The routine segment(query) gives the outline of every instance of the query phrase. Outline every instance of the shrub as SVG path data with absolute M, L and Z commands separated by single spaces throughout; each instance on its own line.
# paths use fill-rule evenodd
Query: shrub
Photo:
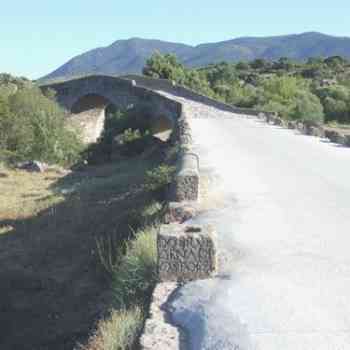
M 320 98 L 324 107 L 327 122 L 334 120 L 344 123 L 350 123 L 350 88 L 342 85 L 334 85 L 334 86 L 323 88 L 316 90 L 316 92 Z
M 287 105 L 276 101 L 270 100 L 270 101 L 266 103 L 261 105 L 260 108 L 266 111 L 271 112 L 276 112 L 280 116 L 283 118 L 288 118 L 292 110 L 293 106 L 291 105 Z
M 175 81 L 179 83 L 183 83 L 185 79 L 185 69 L 183 65 L 177 60 L 176 56 L 171 54 L 167 54 L 163 55 L 159 53 L 155 53 L 146 61 L 146 65 L 143 69 L 143 74 L 155 78 L 159 78 L 171 80 Z
M 102 263 L 108 270 L 112 277 L 112 289 L 114 300 L 114 304 L 110 317 L 99 322 L 96 333 L 89 340 L 87 346 L 81 346 L 79 350 L 131 350 L 135 344 L 136 340 L 142 329 L 145 317 L 145 315 L 142 311 L 149 301 L 152 292 L 157 280 L 157 257 L 156 240 L 157 226 L 150 226 L 136 233 L 135 239 L 129 242 L 124 250 L 117 250 L 117 259 L 111 259 L 114 247 L 111 243 L 107 244 L 107 251 L 105 246 L 98 244 L 98 250 Z M 146 209 L 152 213 L 159 210 L 158 205 L 149 207 Z
M 96 333 L 90 338 L 87 345 L 78 347 L 81 350 L 127 350 L 132 349 L 135 344 L 135 341 L 142 330 L 144 317 L 140 308 L 136 307 L 128 310 L 113 310 L 109 317 L 99 322 Z
M 128 308 L 132 305 L 142 305 L 149 296 L 157 280 L 157 270 L 156 227 L 151 226 L 141 231 L 136 234 L 136 239 L 128 243 L 125 254 L 114 269 L 113 274 L 113 288 L 116 305 L 118 307 Z
M 330 121 L 335 120 L 341 122 L 346 123 L 350 122 L 350 108 L 348 104 L 343 100 L 338 100 L 331 97 L 326 97 L 324 100 L 324 106 L 327 118 L 327 121 Z
M 293 119 L 300 119 L 308 122 L 312 122 L 318 124 L 322 124 L 324 121 L 324 116 L 323 107 L 318 97 L 311 93 L 306 91 L 302 92 L 299 92 L 296 97 L 296 101 L 295 106 L 288 115 Z
M 249 70 L 250 66 L 249 63 L 242 61 L 240 63 L 239 61 L 236 65 L 236 69 L 239 70 Z
M 163 190 L 172 182 L 175 171 L 175 167 L 173 166 L 169 166 L 164 164 L 159 166 L 153 170 L 147 172 L 146 175 L 145 184 L 145 188 L 149 191 L 161 191 Z
M 85 155 L 88 159 L 90 163 L 100 163 L 111 159 L 112 153 L 116 152 L 123 156 L 134 156 L 143 152 L 145 148 L 151 144 L 152 138 L 150 135 L 152 116 L 152 110 L 150 106 L 146 104 L 143 104 L 127 110 L 114 112 L 106 114 L 104 129 L 98 143 L 90 146 Z
M 226 102 L 230 103 L 238 107 L 248 108 L 252 108 L 258 104 L 258 89 L 255 88 L 251 86 L 241 86 L 238 84 L 236 84 L 231 87 L 226 97 Z
M 75 162 L 79 158 L 79 154 L 82 149 L 82 145 L 79 139 L 75 133 L 65 127 L 65 114 L 55 102 L 44 96 L 38 88 L 33 87 L 31 88 L 24 88 L 19 90 L 8 98 L 8 106 L 6 112 L 0 112 L 0 133 L 2 141 L 2 146 L 5 150 L 13 155 L 9 160 L 20 160 L 35 159 L 51 163 L 59 163 L 65 165 L 69 165 Z M 2 100 L 1 105 L 5 104 Z
M 123 132 L 121 140 L 122 144 L 125 144 L 130 143 L 136 140 L 141 138 L 141 134 L 139 130 L 138 129 L 134 130 L 133 131 L 130 127 L 129 129 L 127 129 Z

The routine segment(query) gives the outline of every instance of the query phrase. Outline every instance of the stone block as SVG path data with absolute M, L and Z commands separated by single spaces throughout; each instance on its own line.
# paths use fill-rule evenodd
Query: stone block
M 188 201 L 194 201 L 198 200 L 199 192 L 199 174 L 198 157 L 195 153 L 185 152 L 181 157 L 178 167 L 179 170 L 175 178 L 174 185 L 175 198 L 173 199 L 177 202 Z
M 198 199 L 199 183 L 199 176 L 198 172 L 186 169 L 179 173 L 176 177 L 175 182 L 175 200 L 180 202 L 188 200 L 191 201 L 195 201 Z
M 185 281 L 209 278 L 216 270 L 217 265 L 216 256 L 216 242 L 214 230 L 209 226 L 190 226 L 178 224 L 161 225 L 157 240 L 158 258 L 158 270 L 160 281 Z

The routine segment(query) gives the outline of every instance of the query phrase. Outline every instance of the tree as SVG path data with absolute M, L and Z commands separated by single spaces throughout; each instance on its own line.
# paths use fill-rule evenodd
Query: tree
M 279 61 L 274 63 L 274 67 L 277 69 L 281 69 L 284 70 L 289 71 L 294 68 L 295 64 L 292 60 L 287 57 L 282 57 L 278 60 Z
M 79 152 L 81 149 L 81 142 L 73 131 L 68 130 L 65 126 L 65 114 L 55 102 L 44 96 L 38 88 L 32 87 L 19 90 L 8 98 L 6 113 L 1 112 L 0 123 L 0 132 L 2 136 L 2 147 L 7 151 L 14 155 L 14 158 L 21 160 L 36 159 L 52 163 L 56 163 L 69 164 L 78 159 Z
M 311 122 L 318 124 L 322 124 L 324 120 L 324 113 L 322 104 L 317 96 L 308 91 L 301 91 L 297 93 L 295 100 L 295 106 L 291 111 L 289 115 L 292 119 L 300 119 L 304 121 Z
M 350 90 L 347 86 L 339 85 L 335 85 L 316 90 L 316 92 L 320 98 L 324 107 L 326 118 L 327 121 L 336 120 L 340 122 L 346 123 L 350 123 Z
M 249 70 L 250 66 L 247 62 L 241 61 L 236 64 L 236 69 L 241 71 L 244 70 Z
M 322 65 L 324 63 L 324 59 L 320 57 L 311 57 L 310 59 L 309 57 L 306 64 L 309 65 L 316 66 L 314 65 L 318 66 Z
M 250 63 L 250 66 L 254 69 L 265 69 L 270 67 L 271 66 L 270 62 L 267 61 L 263 59 L 256 59 Z
M 268 80 L 263 83 L 263 96 L 264 102 L 261 108 L 279 113 L 282 117 L 286 118 L 307 120 L 321 122 L 323 121 L 323 108 L 318 97 L 311 92 L 308 84 L 302 79 L 284 76 L 282 77 L 276 77 Z
M 167 54 L 163 55 L 158 52 L 150 57 L 146 62 L 146 64 L 143 70 L 143 74 L 150 77 L 155 78 L 166 79 L 175 81 L 179 83 L 183 83 L 185 79 L 185 67 L 177 60 L 176 56 L 171 54 Z
M 326 58 L 324 61 L 325 64 L 330 67 L 334 69 L 338 69 L 344 66 L 347 62 L 343 57 L 339 56 L 333 56 Z

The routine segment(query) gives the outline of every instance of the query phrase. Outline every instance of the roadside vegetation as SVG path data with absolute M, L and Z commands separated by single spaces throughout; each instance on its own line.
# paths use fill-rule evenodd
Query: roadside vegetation
M 0 74 L 0 161 L 4 162 L 9 164 L 30 159 L 34 159 L 53 164 L 57 164 L 68 166 L 78 161 L 82 147 L 79 136 L 74 132 L 65 127 L 65 113 L 57 104 L 54 100 L 54 96 L 49 91 L 46 97 L 35 85 L 23 78 L 15 78 L 7 74 Z
M 20 348 L 25 344 L 28 349 L 49 348 L 53 350 L 83 349 L 90 350 L 135 349 L 147 315 L 151 294 L 157 279 L 156 268 L 156 231 L 163 214 L 165 195 L 174 170 L 172 166 L 174 152 L 172 146 L 153 137 L 145 118 L 146 108 L 142 110 L 116 111 L 107 116 L 104 134 L 98 143 L 87 148 L 77 148 L 73 158 L 66 152 L 56 153 L 56 148 L 46 149 L 48 153 L 44 153 L 38 145 L 25 152 L 18 146 L 10 149 L 7 144 L 1 144 L 0 181 L 0 278 L 2 282 L 0 291 L 1 327 L 0 342 L 2 350 Z M 12 109 L 12 98 L 28 119 L 36 120 L 37 107 L 40 111 L 41 120 L 53 132 L 55 125 L 48 124 L 52 116 L 63 116 L 51 97 L 46 97 L 28 82 L 29 87 L 14 88 L 4 104 Z M 35 159 L 67 165 L 75 163 L 69 173 L 54 168 L 42 173 L 32 173 L 16 169 L 11 166 L 18 159 Z M 40 139 L 40 143 L 45 142 L 40 133 L 34 132 L 32 146 Z M 45 133 L 50 143 L 55 136 L 56 145 L 61 135 Z M 69 136 L 81 147 L 77 136 L 69 132 Z M 23 132 L 32 131 L 33 127 L 28 124 Z
M 350 124 L 350 61 L 337 56 L 326 58 L 313 58 L 303 63 L 293 61 L 287 58 L 282 58 L 275 62 L 258 59 L 251 62 L 225 63 L 214 64 L 198 69 L 187 69 L 172 55 L 155 54 L 148 61 L 143 71 L 145 75 L 157 78 L 169 79 L 208 96 L 239 107 L 255 108 L 279 113 L 282 118 L 293 120 L 301 120 L 317 123 Z

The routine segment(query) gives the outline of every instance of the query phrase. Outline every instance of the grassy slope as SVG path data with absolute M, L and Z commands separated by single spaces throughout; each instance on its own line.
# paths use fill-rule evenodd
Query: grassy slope
M 113 300 L 109 279 L 102 276 L 95 239 L 111 241 L 116 246 L 131 234 L 130 225 L 137 227 L 140 223 L 140 213 L 148 213 L 145 209 L 153 201 L 143 189 L 145 173 L 159 163 L 157 156 L 151 156 L 147 159 L 137 158 L 116 164 L 93 167 L 83 172 L 73 173 L 65 177 L 55 173 L 31 174 L 19 171 L 0 169 L 0 325 L 0 346 L 2 350 L 30 349 L 71 350 L 77 342 L 84 343 L 93 330 L 97 321 L 108 316 Z

